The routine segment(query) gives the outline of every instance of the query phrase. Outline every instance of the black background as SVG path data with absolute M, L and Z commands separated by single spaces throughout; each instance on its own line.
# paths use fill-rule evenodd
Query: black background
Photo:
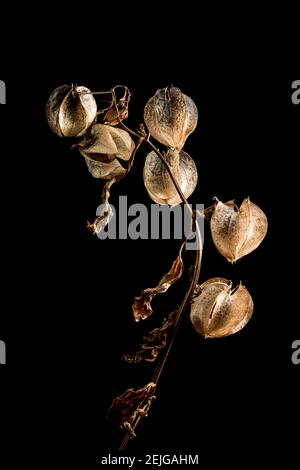
M 179 242 L 142 240 L 98 240 L 86 230 L 86 220 L 92 220 L 99 202 L 102 184 L 92 178 L 78 152 L 70 150 L 68 142 L 50 132 L 44 114 L 44 105 L 52 89 L 64 83 L 78 83 L 95 90 L 106 90 L 117 84 L 126 84 L 133 93 L 128 124 L 135 128 L 142 120 L 144 103 L 157 89 L 172 83 L 194 99 L 199 109 L 199 126 L 188 139 L 185 150 L 193 156 L 199 171 L 199 183 L 190 201 L 210 205 L 214 195 L 223 201 L 234 198 L 240 203 L 247 195 L 266 212 L 269 220 L 268 236 L 258 250 L 231 267 L 214 248 L 207 229 L 201 280 L 222 275 L 236 282 L 242 279 L 253 297 L 255 308 L 253 319 L 241 333 L 225 339 L 205 341 L 194 331 L 186 315 L 149 416 L 139 426 L 137 439 L 131 443 L 128 453 L 199 453 L 201 460 L 237 462 L 239 450 L 245 459 L 263 457 L 268 460 L 279 454 L 290 458 L 296 450 L 297 409 L 296 368 L 291 362 L 291 343 L 300 335 L 296 327 L 298 311 L 288 304 L 297 293 L 297 285 L 284 261 L 295 259 L 297 252 L 297 231 L 292 217 L 297 183 L 294 162 L 299 153 L 298 144 L 300 109 L 291 103 L 291 80 L 254 71 L 250 74 L 231 66 L 216 73 L 201 72 L 190 63 L 179 73 L 167 66 L 159 67 L 143 55 L 119 63 L 117 58 L 104 61 L 96 52 L 83 62 L 66 59 L 59 62 L 55 54 L 47 51 L 45 59 L 23 66 L 22 78 L 1 70 L 1 77 L 7 83 L 7 105 L 0 108 L 2 148 L 3 291 L 0 338 L 7 343 L 7 365 L 1 368 L 2 411 L 5 425 L 1 456 L 8 454 L 10 465 L 18 458 L 28 462 L 34 455 L 41 462 L 63 464 L 68 468 L 79 461 L 87 468 L 94 468 L 102 455 L 116 454 L 121 434 L 104 419 L 111 400 L 128 387 L 141 387 L 151 378 L 152 368 L 125 366 L 120 359 L 122 353 L 134 350 L 143 334 L 180 300 L 184 292 L 184 283 L 180 283 L 154 302 L 156 315 L 143 325 L 134 323 L 131 311 L 131 300 L 142 288 L 154 285 L 169 268 L 178 251 Z M 143 161 L 148 149 L 142 147 L 131 175 L 113 188 L 111 201 L 116 204 L 118 195 L 128 195 L 129 202 L 151 203 L 142 182 Z

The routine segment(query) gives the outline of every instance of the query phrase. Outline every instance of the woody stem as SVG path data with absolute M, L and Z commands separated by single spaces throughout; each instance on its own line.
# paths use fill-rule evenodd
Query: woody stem
M 178 310 L 175 319 L 174 326 L 167 345 L 162 356 L 161 357 L 152 377 L 152 382 L 157 384 L 165 367 L 184 314 L 191 302 L 194 291 L 197 284 L 200 273 L 203 247 L 201 234 L 197 220 L 192 209 L 182 191 L 173 173 L 171 168 L 163 155 L 155 145 L 150 140 L 149 136 L 142 132 L 137 132 L 133 131 L 124 124 L 120 118 L 116 101 L 115 93 L 113 88 L 112 93 L 116 111 L 119 118 L 120 126 L 129 133 L 139 139 L 143 139 L 148 144 L 161 160 L 165 166 L 179 196 L 190 212 L 191 218 L 191 226 L 193 222 L 195 222 L 196 248 L 193 276 L 190 285 Z M 131 437 L 130 433 L 126 432 L 119 449 L 122 450 L 126 449 Z M 135 430 L 142 416 L 138 416 L 132 426 L 132 430 Z

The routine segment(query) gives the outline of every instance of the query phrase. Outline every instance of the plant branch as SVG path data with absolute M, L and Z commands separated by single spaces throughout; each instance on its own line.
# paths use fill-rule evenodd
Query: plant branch
M 199 247 L 196 252 L 193 276 L 188 290 L 179 308 L 175 318 L 174 327 L 171 334 L 166 348 L 156 368 L 152 377 L 151 382 L 157 385 L 161 376 L 168 359 L 170 353 L 176 337 L 179 328 L 185 312 L 189 306 L 191 302 L 194 291 L 197 284 L 200 273 L 202 258 L 202 240 L 201 233 L 198 224 L 196 220 L 196 235 Z M 125 435 L 119 448 L 119 450 L 125 450 L 128 444 L 132 437 L 132 433 L 127 431 Z M 142 417 L 142 415 L 137 416 L 135 421 L 132 425 L 131 430 L 134 432 L 138 425 Z
M 161 160 L 165 166 L 174 185 L 183 203 L 187 206 L 191 216 L 191 226 L 195 227 L 197 247 L 195 257 L 193 276 L 188 290 L 178 310 L 175 318 L 174 327 L 171 334 L 166 348 L 154 372 L 152 379 L 153 384 L 157 384 L 160 378 L 165 366 L 170 353 L 180 325 L 185 312 L 191 302 L 193 294 L 199 278 L 201 266 L 203 246 L 201 234 L 196 215 L 189 204 L 187 199 L 184 195 L 173 173 L 171 168 L 161 152 L 159 150 L 150 140 L 150 135 L 146 133 L 143 127 L 137 132 L 133 131 L 123 123 L 119 113 L 115 91 L 113 87 L 112 94 L 113 104 L 121 127 L 129 133 L 139 139 L 140 144 L 143 140 L 148 144 Z M 127 431 L 120 446 L 119 450 L 125 450 L 132 436 L 132 432 Z M 132 425 L 131 430 L 133 433 L 138 425 L 142 415 L 138 415 Z M 126 93 L 126 86 L 125 88 L 125 95 Z

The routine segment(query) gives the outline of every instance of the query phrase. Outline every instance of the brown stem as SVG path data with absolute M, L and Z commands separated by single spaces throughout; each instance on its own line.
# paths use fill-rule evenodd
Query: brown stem
M 150 140 L 149 135 L 148 136 L 142 131 L 138 133 L 133 131 L 124 124 L 120 118 L 114 89 L 112 89 L 113 103 L 115 107 L 119 122 L 123 129 L 139 139 L 144 139 L 161 160 L 164 164 L 175 187 L 182 201 L 188 208 L 191 215 L 192 224 L 195 224 L 197 245 L 194 268 L 193 276 L 188 290 L 178 310 L 175 320 L 174 327 L 167 346 L 153 374 L 152 381 L 157 385 L 165 366 L 171 350 L 182 319 L 186 310 L 190 304 L 200 273 L 203 247 L 201 234 L 197 220 L 197 217 L 194 218 L 194 213 L 182 191 L 177 181 L 172 172 L 172 170 L 162 154 L 158 149 Z M 131 438 L 131 434 L 127 431 L 118 450 L 125 450 Z M 134 431 L 138 425 L 142 416 L 138 416 L 132 426 L 132 430 Z
M 196 253 L 193 276 L 188 290 L 178 310 L 177 314 L 175 318 L 174 328 L 171 335 L 167 346 L 155 370 L 151 381 L 157 385 L 166 364 L 177 334 L 179 328 L 185 312 L 191 302 L 194 291 L 197 284 L 200 273 L 202 258 L 202 240 L 201 233 L 198 224 L 196 220 L 196 235 L 199 247 L 196 251 Z M 127 431 L 124 437 L 118 450 L 125 450 L 127 446 L 131 439 L 131 434 Z M 138 416 L 135 421 L 132 425 L 132 430 L 135 431 L 142 416 Z
M 178 310 L 178 312 L 175 318 L 174 328 L 171 335 L 169 343 L 166 348 L 157 366 L 152 378 L 152 382 L 157 384 L 161 375 L 168 357 L 171 350 L 178 330 L 182 319 L 187 308 L 190 304 L 199 278 L 201 266 L 202 258 L 202 240 L 200 231 L 198 223 L 196 221 L 196 234 L 199 247 L 196 251 L 196 253 L 193 276 L 188 290 Z

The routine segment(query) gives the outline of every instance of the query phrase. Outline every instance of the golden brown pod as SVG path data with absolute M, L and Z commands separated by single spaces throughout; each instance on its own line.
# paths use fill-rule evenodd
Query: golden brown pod
M 74 86 L 64 85 L 55 89 L 51 94 L 46 105 L 46 116 L 51 130 L 61 137 L 75 137 L 80 136 L 86 131 L 96 118 L 97 112 L 97 105 L 95 100 L 89 89 L 83 86 Z
M 92 175 L 96 178 L 107 179 L 124 174 L 126 171 L 117 159 L 125 160 L 129 160 L 134 150 L 135 145 L 129 134 L 124 130 L 107 125 L 99 124 L 94 124 L 89 131 L 89 139 L 87 145 L 83 147 L 81 145 L 80 153 L 85 157 L 88 168 Z
M 152 151 L 147 156 L 145 162 L 143 176 L 145 186 L 149 195 L 153 201 L 159 204 L 167 204 L 174 205 L 179 204 L 182 202 L 166 168 L 164 164 L 154 151 Z M 198 179 L 198 175 L 196 166 L 193 160 L 186 152 L 177 150 L 169 149 L 167 153 L 164 155 L 165 159 L 169 164 L 172 170 L 172 172 L 186 198 L 188 198 L 193 192 L 196 187 Z
M 238 209 L 233 200 L 225 203 L 218 201 L 211 219 L 211 232 L 214 243 L 219 252 L 230 262 L 234 262 L 255 250 L 263 240 L 266 235 L 268 227 L 268 223 L 267 218 L 263 211 L 248 198 L 246 198 Z
M 149 99 L 144 109 L 144 120 L 149 131 L 152 136 L 161 143 L 171 148 L 182 149 L 188 136 L 195 130 L 198 118 L 198 113 L 196 105 L 191 98 L 183 94 L 179 88 L 173 87 L 169 87 L 157 90 L 154 96 Z
M 232 282 L 222 278 L 212 278 L 201 285 L 197 287 L 197 292 L 193 299 L 191 310 L 191 321 L 196 331 L 206 338 L 218 338 L 231 335 L 241 330 L 248 322 L 252 316 L 254 305 L 251 297 L 247 289 L 241 283 L 236 287 L 232 289 Z

